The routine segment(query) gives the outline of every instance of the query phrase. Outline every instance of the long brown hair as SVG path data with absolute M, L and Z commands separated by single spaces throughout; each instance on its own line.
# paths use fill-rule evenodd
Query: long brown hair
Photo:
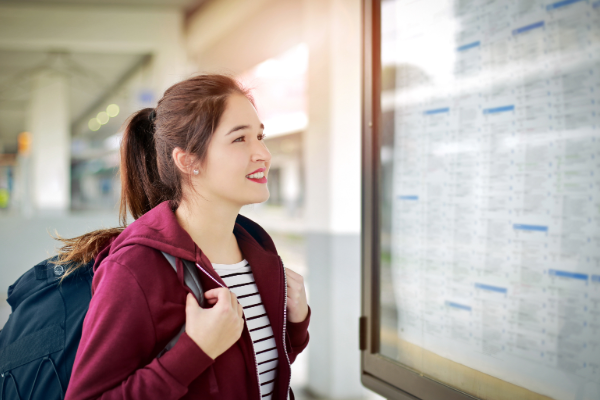
M 182 201 L 182 177 L 172 158 L 172 153 L 175 148 L 180 148 L 194 155 L 200 164 L 205 160 L 209 143 L 225 109 L 228 97 L 233 94 L 241 94 L 253 102 L 250 93 L 233 78 L 222 75 L 199 75 L 178 83 L 167 89 L 155 109 L 145 108 L 135 113 L 129 118 L 121 143 L 120 177 L 122 186 L 119 213 L 120 227 L 93 231 L 78 237 L 69 239 L 63 238 L 56 234 L 55 238 L 63 243 L 63 247 L 59 249 L 59 264 L 70 264 L 63 277 L 92 260 L 105 245 L 110 240 L 123 231 L 127 225 L 128 212 L 135 220 L 163 201 L 170 200 L 172 208 L 176 209 Z

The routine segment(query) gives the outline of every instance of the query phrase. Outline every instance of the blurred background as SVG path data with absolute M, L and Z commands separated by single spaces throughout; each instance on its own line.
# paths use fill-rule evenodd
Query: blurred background
M 266 203 L 246 207 L 242 212 L 264 226 L 272 234 L 286 265 L 305 276 L 313 311 L 310 346 L 295 363 L 292 384 L 298 398 L 364 399 L 380 398 L 360 385 L 358 322 L 360 306 L 360 228 L 361 0 L 0 0 L 0 328 L 11 312 L 5 301 L 7 287 L 38 262 L 54 253 L 56 245 L 49 233 L 70 237 L 90 230 L 118 225 L 119 172 L 119 146 L 124 121 L 137 109 L 154 106 L 168 86 L 197 73 L 226 73 L 236 77 L 252 90 L 260 116 L 265 125 L 266 142 L 273 156 L 269 182 L 271 197 Z

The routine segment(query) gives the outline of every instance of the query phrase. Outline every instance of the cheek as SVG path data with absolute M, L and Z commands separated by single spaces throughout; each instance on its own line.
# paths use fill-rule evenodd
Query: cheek
M 236 173 L 231 169 L 229 165 L 225 164 L 217 168 L 213 168 L 208 174 L 208 178 L 212 185 L 216 187 L 221 187 L 233 182 L 238 178 Z
M 231 152 L 221 152 L 213 154 L 207 165 L 207 174 L 210 181 L 218 185 L 226 184 L 229 182 L 237 182 L 245 180 L 246 164 L 242 163 L 243 159 L 242 155 Z

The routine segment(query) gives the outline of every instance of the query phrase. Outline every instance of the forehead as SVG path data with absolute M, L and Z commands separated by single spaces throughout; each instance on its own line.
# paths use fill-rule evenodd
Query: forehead
M 255 125 L 260 125 L 260 121 L 255 108 L 249 100 L 244 96 L 240 94 L 233 94 L 227 98 L 226 106 L 219 125 L 229 126 L 233 124 L 237 125 L 241 124 L 254 126 Z

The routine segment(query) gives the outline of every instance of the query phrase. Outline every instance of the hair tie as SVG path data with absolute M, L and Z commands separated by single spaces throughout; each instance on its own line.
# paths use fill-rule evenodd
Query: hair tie
M 154 108 L 149 115 L 148 118 L 150 122 L 154 122 L 154 121 L 156 117 L 156 112 Z

